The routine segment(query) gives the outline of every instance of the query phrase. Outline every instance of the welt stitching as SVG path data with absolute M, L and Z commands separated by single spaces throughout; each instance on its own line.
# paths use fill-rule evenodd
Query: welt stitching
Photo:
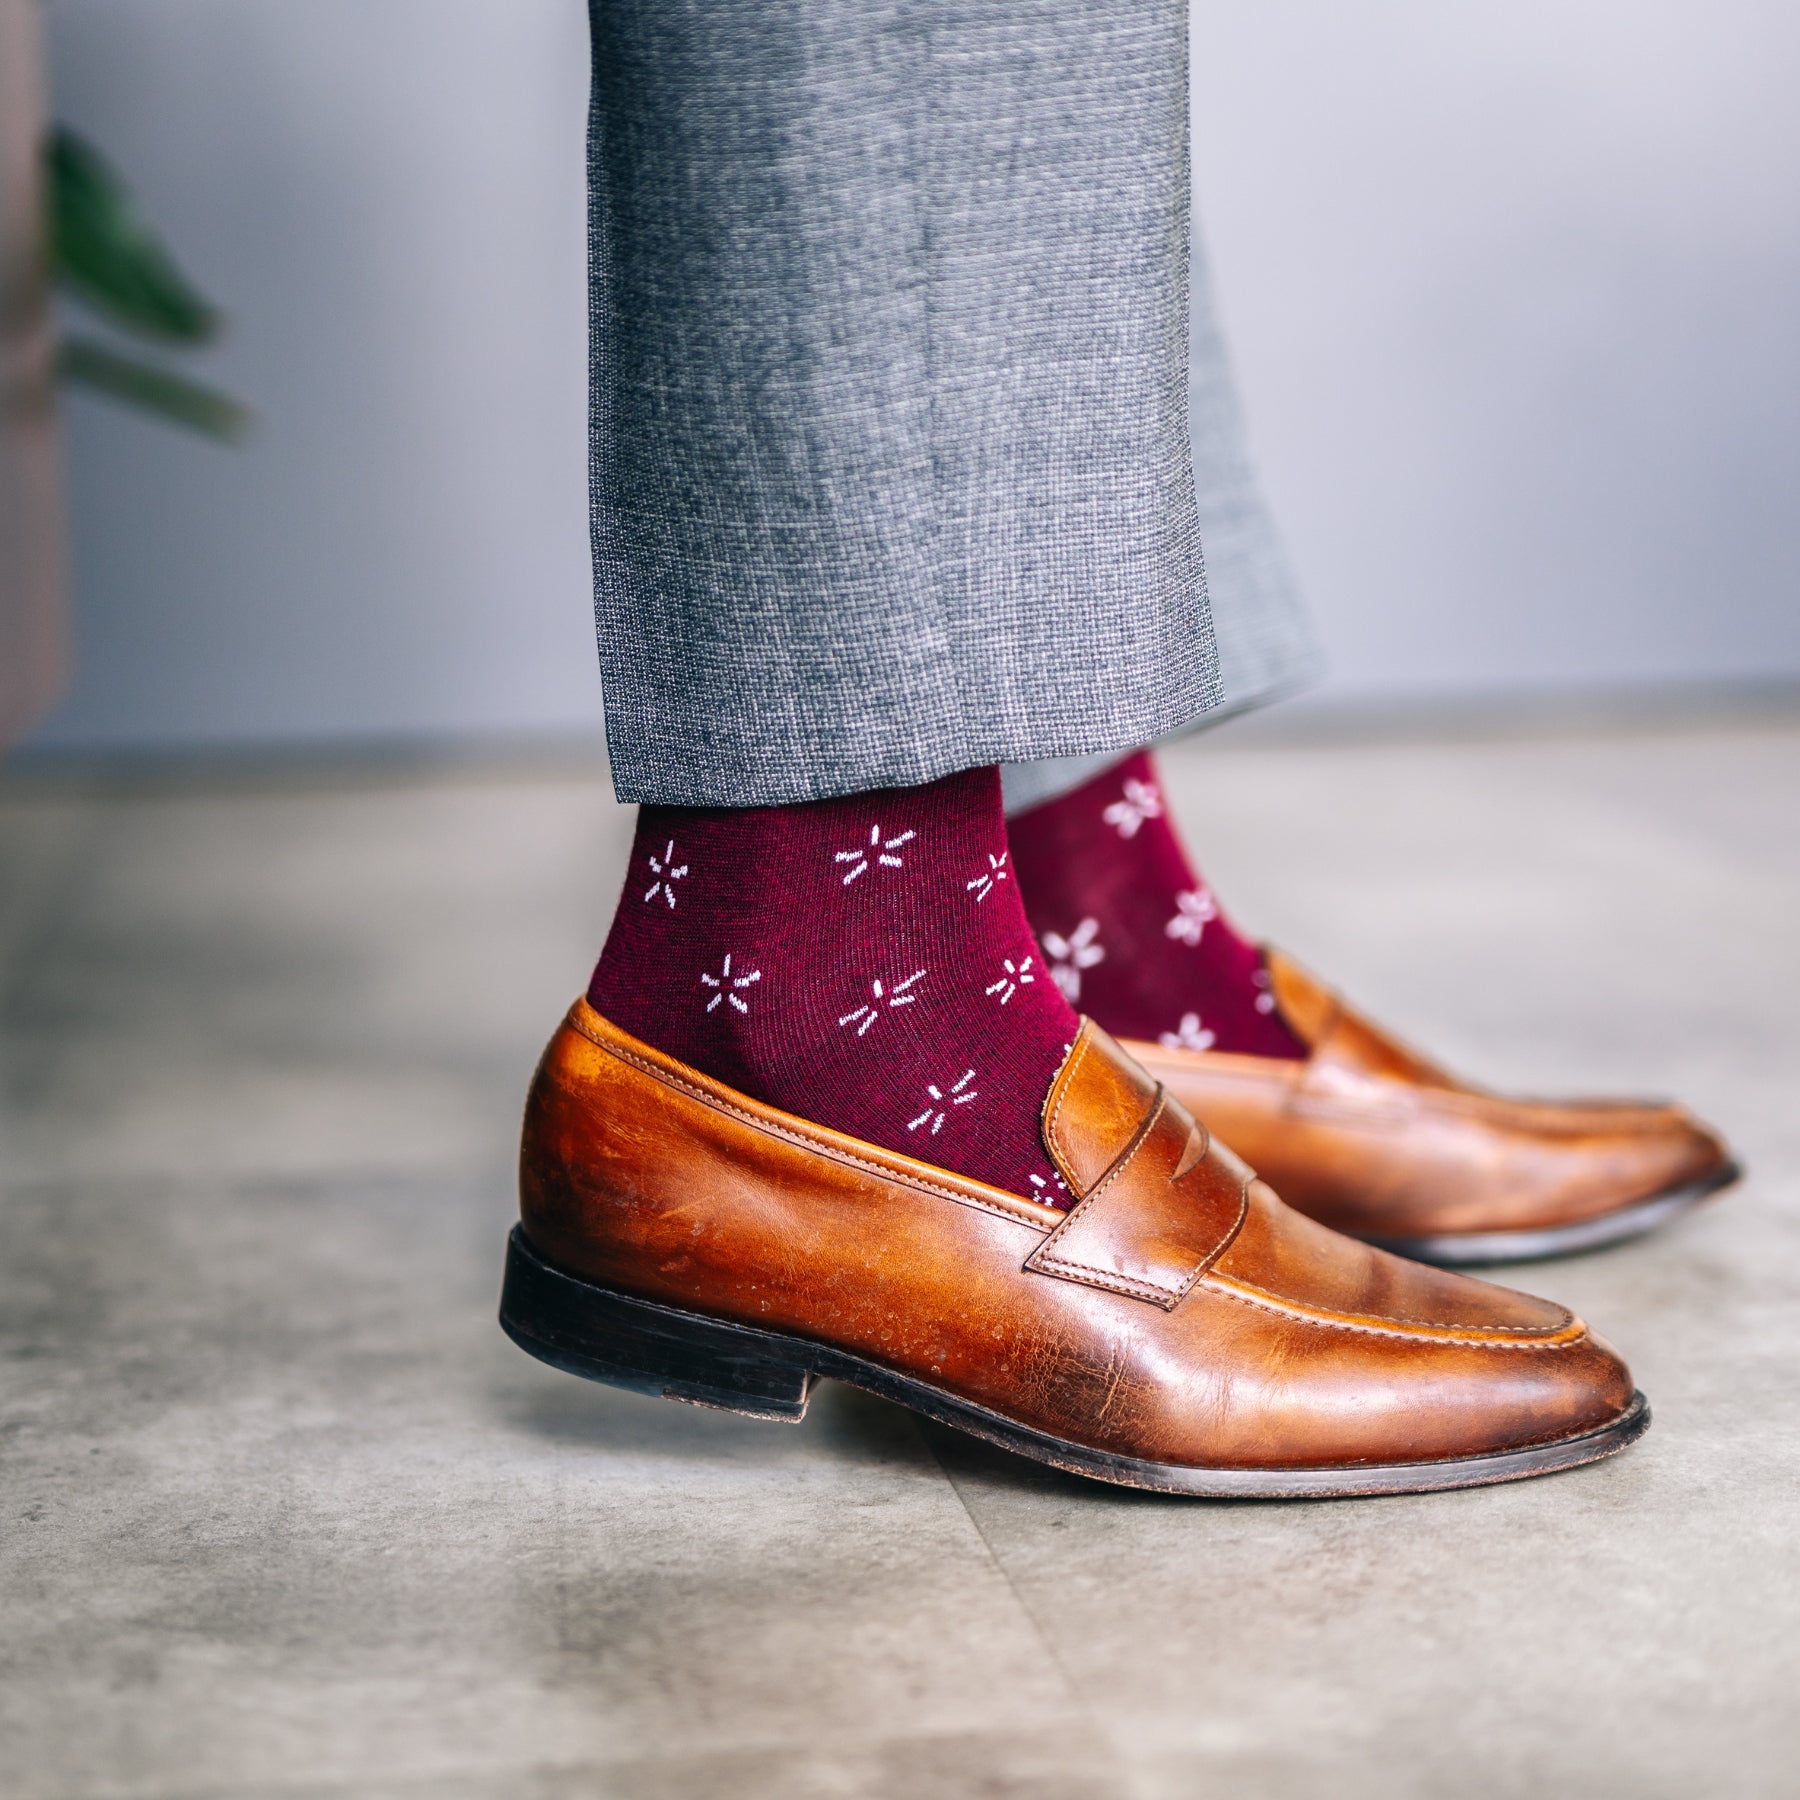
M 1260 1290 L 1245 1292 L 1224 1284 L 1229 1278 L 1217 1276 L 1209 1290 L 1221 1297 L 1263 1310 L 1272 1311 L 1300 1323 L 1418 1341 L 1411 1333 L 1349 1320 L 1324 1318 L 1311 1313 L 1299 1312 L 1261 1295 Z M 1469 1347 L 1484 1347 L 1512 1351 L 1557 1351 L 1570 1348 L 1587 1341 L 1587 1333 L 1554 1341 L 1523 1342 L 1504 1339 L 1461 1335 L 1440 1340 Z M 1459 1330 L 1453 1327 L 1437 1327 L 1449 1331 Z M 1525 1328 L 1493 1328 L 1504 1330 L 1517 1330 Z
M 742 1120 L 759 1131 L 844 1164 L 854 1166 L 899 1184 L 987 1212 L 995 1216 L 1039 1230 L 1037 1221 L 975 1197 L 922 1180 L 808 1138 L 762 1119 L 688 1081 L 661 1069 L 631 1051 L 606 1043 L 573 1017 L 568 1022 L 572 1030 L 605 1053 L 636 1068 L 665 1085 L 674 1087 L 716 1110 Z

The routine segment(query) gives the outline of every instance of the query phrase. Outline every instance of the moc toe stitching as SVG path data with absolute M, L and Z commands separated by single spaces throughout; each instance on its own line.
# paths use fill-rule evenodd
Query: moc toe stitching
M 1372 1333 L 1417 1342 L 1512 1350 L 1560 1350 L 1592 1339 L 1586 1324 L 1565 1309 L 1559 1309 L 1564 1323 L 1551 1329 L 1534 1326 L 1475 1327 L 1442 1322 L 1350 1316 L 1318 1310 L 1271 1293 L 1236 1278 L 1211 1274 L 1204 1278 L 1205 1289 L 1245 1303 L 1258 1305 L 1311 1325 Z

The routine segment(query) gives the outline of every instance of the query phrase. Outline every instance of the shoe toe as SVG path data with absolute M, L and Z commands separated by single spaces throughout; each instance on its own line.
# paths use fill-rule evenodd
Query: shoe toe
M 1720 1135 L 1678 1106 L 1623 1106 L 1585 1114 L 1571 1109 L 1567 1145 L 1570 1181 L 1564 1207 L 1572 1217 L 1592 1217 L 1691 1188 L 1722 1184 L 1734 1170 L 1729 1151 Z

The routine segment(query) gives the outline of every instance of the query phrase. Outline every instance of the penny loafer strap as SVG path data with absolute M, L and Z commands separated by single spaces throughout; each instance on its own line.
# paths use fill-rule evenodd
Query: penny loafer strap
M 1159 1084 L 1149 1111 L 1123 1153 L 1025 1262 L 1026 1270 L 1118 1293 L 1173 1310 L 1229 1245 L 1243 1222 L 1252 1172 L 1205 1131 Z

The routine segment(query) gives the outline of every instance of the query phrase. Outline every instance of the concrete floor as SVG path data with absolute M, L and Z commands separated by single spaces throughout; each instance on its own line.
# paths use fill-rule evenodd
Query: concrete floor
M 1614 1463 L 1505 1489 L 1381 1501 L 1226 1506 L 1118 1493 L 1009 1461 L 850 1391 L 830 1388 L 797 1430 L 621 1395 L 546 1370 L 510 1347 L 492 1323 L 518 1104 L 538 1044 L 583 979 L 617 886 L 627 825 L 592 768 L 85 785 L 39 778 L 0 790 L 0 1381 L 0 1787 L 10 1796 L 643 1797 L 1144 1797 L 1789 1796 L 1800 1786 L 1800 1143 L 1794 1003 L 1800 984 L 1800 729 L 1766 728 L 1549 740 L 1261 745 L 1226 734 L 1168 761 L 1181 812 L 1233 909 L 1461 1067 L 1542 1089 L 1674 1089 L 1727 1128 L 1754 1171 L 1744 1190 L 1649 1243 L 1516 1275 L 1593 1318 L 1630 1355 L 1658 1413 L 1651 1436 Z

